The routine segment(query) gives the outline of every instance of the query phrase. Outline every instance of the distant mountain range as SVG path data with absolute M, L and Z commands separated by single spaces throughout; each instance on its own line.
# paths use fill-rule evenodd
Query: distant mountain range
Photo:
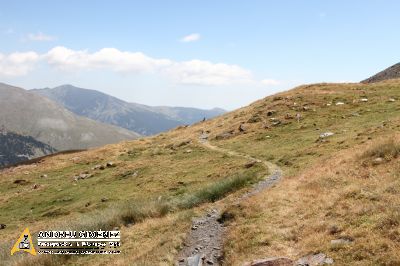
M 64 85 L 54 88 L 36 89 L 32 91 L 48 98 L 56 102 L 75 114 L 89 118 L 98 121 L 114 125 L 145 135 L 153 135 L 170 129 L 180 125 L 191 124 L 200 121 L 205 118 L 208 119 L 225 113 L 225 110 L 217 108 L 209 110 L 181 107 L 172 107 L 160 106 L 156 107 L 133 103 L 129 103 L 114 97 L 98 91 L 80 88 L 69 85 Z
M 360 82 L 363 83 L 372 83 L 381 81 L 386 80 L 392 79 L 396 79 L 400 78 L 400 63 L 398 63 L 380 72 L 369 78 L 362 81 Z
M 56 152 L 56 149 L 42 142 L 36 140 L 30 136 L 24 136 L 17 134 L 13 132 L 9 132 L 4 129 L 0 129 L 0 168 L 5 166 L 14 164 L 34 158 L 50 154 Z
M 31 136 L 36 140 L 56 149 L 60 151 L 75 149 L 83 149 L 91 147 L 95 147 L 126 140 L 138 138 L 140 135 L 134 132 L 121 128 L 102 123 L 86 118 L 78 116 L 67 110 L 63 107 L 41 95 L 16 87 L 0 83 L 0 125 L 10 131 L 23 136 Z M 14 154 L 18 154 L 17 150 Z

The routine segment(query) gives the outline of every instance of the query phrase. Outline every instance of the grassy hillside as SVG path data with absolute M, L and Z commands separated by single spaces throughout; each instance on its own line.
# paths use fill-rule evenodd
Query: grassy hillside
M 399 176 L 400 80 L 369 84 L 318 84 L 304 86 L 260 100 L 248 106 L 212 120 L 181 128 L 150 138 L 108 146 L 101 149 L 49 158 L 37 165 L 23 166 L 0 172 L 0 222 L 8 225 L 0 233 L 4 247 L 27 225 L 33 231 L 49 227 L 58 228 L 121 228 L 123 241 L 121 256 L 83 256 L 70 258 L 42 256 L 27 260 L 34 264 L 39 262 L 77 264 L 85 265 L 89 263 L 104 265 L 112 262 L 118 265 L 172 265 L 190 229 L 192 219 L 216 204 L 232 217 L 226 224 L 227 228 L 224 261 L 226 265 L 239 265 L 256 258 L 284 256 L 296 259 L 312 252 L 323 252 L 333 258 L 337 265 L 400 265 L 399 249 L 400 245 L 399 201 L 398 197 L 400 189 Z M 197 141 L 201 133 L 206 134 L 213 145 L 274 162 L 283 168 L 284 177 L 279 184 L 252 197 L 237 205 L 231 203 L 266 172 L 261 164 L 246 169 L 247 160 L 207 149 Z M 13 184 L 16 179 L 26 179 L 26 184 Z M 74 181 L 74 175 L 93 175 Z M 92 168 L 114 162 L 103 170 Z M 4 254 L 2 259 L 10 259 Z

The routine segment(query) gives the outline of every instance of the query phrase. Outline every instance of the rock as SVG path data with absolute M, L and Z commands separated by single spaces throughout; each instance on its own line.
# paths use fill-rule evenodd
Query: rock
M 314 254 L 310 254 L 306 256 L 301 258 L 297 261 L 295 265 L 300 266 L 312 266 L 316 265 L 333 264 L 333 259 L 329 258 L 326 254 L 322 253 L 318 253 Z
M 336 102 L 335 106 L 336 105 L 337 106 L 346 104 L 343 102 Z
M 320 139 L 325 138 L 326 138 L 331 136 L 335 134 L 331 132 L 326 132 L 321 134 L 320 134 L 319 138 L 322 138 Z
M 107 162 L 106 165 L 106 167 L 110 168 L 115 167 L 116 167 L 116 164 L 112 162 Z
M 38 184 L 34 184 L 32 188 L 33 189 L 38 189 L 39 187 L 39 185 Z
M 254 123 L 261 122 L 262 118 L 257 115 L 254 115 L 246 122 L 250 123 Z
M 393 98 L 391 98 L 387 101 L 391 102 L 395 102 L 396 100 Z
M 368 99 L 366 98 L 361 98 L 360 101 L 363 102 L 368 102 Z
M 239 128 L 237 129 L 241 132 L 247 131 L 246 130 L 246 129 L 244 125 L 245 124 L 240 124 Z
M 258 162 L 254 160 L 249 162 L 248 162 L 243 166 L 246 168 L 250 168 L 254 166 L 254 165 Z
M 271 110 L 267 111 L 267 116 L 271 116 L 275 114 L 276 114 L 277 111 L 275 110 Z
M 180 261 L 181 263 L 185 261 L 185 260 L 186 259 L 183 258 L 179 259 L 179 263 Z
M 43 174 L 39 176 L 42 178 L 47 178 L 49 176 L 47 174 Z
M 174 144 L 173 146 L 174 148 L 178 148 L 189 144 L 191 141 L 189 138 L 188 140 L 184 140 Z
M 373 161 L 373 164 L 376 165 L 378 165 L 384 162 L 384 159 L 380 157 L 377 157 L 379 158 L 375 158 Z
M 4 224 L 0 224 L 0 230 L 7 228 L 6 227 L 6 225 Z
M 287 113 L 285 116 L 285 119 L 289 120 L 290 119 L 294 119 L 294 117 L 290 114 Z
M 15 184 L 24 185 L 28 183 L 29 182 L 23 179 L 18 179 L 13 182 Z
M 190 266 L 202 266 L 202 262 L 200 254 L 198 254 L 187 258 L 187 264 L 185 265 Z
M 293 266 L 293 262 L 291 259 L 283 257 L 271 257 L 273 258 L 268 258 L 256 260 L 249 263 L 245 263 L 244 266 Z
M 206 259 L 206 264 L 211 265 L 215 264 L 214 263 L 213 261 L 208 259 L 207 261 Z
M 224 132 L 220 134 L 216 135 L 215 139 L 218 140 L 225 139 L 229 138 L 233 136 L 233 132 L 235 131 L 232 130 L 230 131 Z
M 109 199 L 106 197 L 102 198 L 101 197 L 101 202 L 107 202 Z
M 328 230 L 329 234 L 334 235 L 340 232 L 341 232 L 341 228 L 340 230 L 336 225 L 331 226 Z
M 192 151 L 191 149 L 188 149 L 184 152 L 189 153 L 193 152 Z
M 209 134 L 203 133 L 199 136 L 200 141 L 201 140 L 207 140 L 209 136 L 207 135 Z
M 281 121 L 280 120 L 276 120 L 273 122 L 272 123 L 273 126 L 277 126 L 281 124 Z
M 96 165 L 91 169 L 93 170 L 97 170 L 98 169 L 103 170 L 106 168 L 102 165 Z
M 308 111 L 310 108 L 307 106 L 303 106 L 302 109 L 304 111 Z

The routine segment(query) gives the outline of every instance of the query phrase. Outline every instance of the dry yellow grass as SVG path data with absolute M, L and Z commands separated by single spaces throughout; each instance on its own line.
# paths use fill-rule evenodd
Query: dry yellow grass
M 230 212 L 234 213 L 235 219 L 230 225 L 229 235 L 226 241 L 226 265 L 240 265 L 246 261 L 258 258 L 278 256 L 285 256 L 295 259 L 312 252 L 324 252 L 334 259 L 337 265 L 400 265 L 400 199 L 397 195 L 400 191 L 400 167 L 398 158 L 375 166 L 363 165 L 360 155 L 375 148 L 377 144 L 385 144 L 388 139 L 395 138 L 395 143 L 400 143 L 400 135 L 388 136 L 368 144 L 345 150 L 325 159 L 317 161 L 313 166 L 285 179 L 274 188 L 252 198 L 238 208 L 230 208 Z M 353 239 L 352 244 L 334 245 L 330 241 L 338 238 Z

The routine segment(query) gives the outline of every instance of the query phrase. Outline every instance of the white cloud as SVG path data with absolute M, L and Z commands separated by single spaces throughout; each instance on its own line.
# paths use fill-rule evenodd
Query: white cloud
M 56 37 L 44 34 L 45 33 L 40 32 L 35 34 L 33 33 L 28 34 L 27 39 L 33 41 L 52 41 L 56 39 Z
M 190 34 L 186 36 L 183 37 L 183 39 L 182 37 L 180 41 L 183 42 L 191 42 L 198 41 L 200 38 L 201 37 L 200 34 L 196 33 L 191 33 L 193 34 Z
M 231 65 L 220 63 L 213 63 L 201 60 L 196 60 L 177 62 L 167 59 L 159 59 L 150 57 L 140 52 L 130 52 L 120 51 L 114 48 L 105 48 L 93 53 L 84 50 L 76 51 L 63 47 L 55 47 L 48 52 L 44 57 L 48 63 L 61 69 L 66 70 L 75 70 L 82 69 L 86 70 L 99 69 L 108 69 L 116 72 L 135 73 L 158 73 L 176 83 L 183 84 L 210 85 L 226 85 L 236 83 L 248 82 L 252 80 L 252 76 L 251 72 L 236 65 Z
M 44 63 L 63 71 L 88 71 L 101 69 L 125 74 L 150 73 L 167 79 L 177 84 L 185 84 L 211 86 L 218 86 L 240 84 L 256 84 L 252 72 L 237 65 L 221 63 L 215 63 L 197 59 L 186 61 L 174 61 L 169 59 L 153 58 L 140 52 L 121 51 L 114 48 L 104 48 L 94 52 L 90 52 L 86 50 L 73 50 L 62 46 L 58 46 L 41 55 L 32 52 L 24 53 L 15 53 L 8 55 L 4 55 L 0 54 L 0 74 L 11 76 L 24 75 L 28 73 L 37 61 Z
M 140 52 L 126 52 L 113 48 L 104 48 L 94 53 L 90 53 L 86 50 L 76 51 L 60 46 L 52 49 L 44 56 L 48 63 L 56 66 L 62 69 L 71 70 L 84 69 L 88 70 L 97 69 L 107 69 L 118 72 L 131 72 L 135 73 L 146 72 L 152 72 L 163 66 L 171 64 L 171 61 L 167 59 L 155 59 L 147 56 Z
M 280 85 L 281 83 L 280 81 L 272 79 L 264 79 L 260 81 L 262 82 L 261 83 L 266 86 L 273 86 Z
M 27 52 L 19 53 L 21 52 L 16 52 L 8 55 L 0 54 L 0 76 L 17 76 L 26 75 L 29 71 L 33 69 L 34 65 L 39 59 L 40 56 L 34 52 Z
M 208 61 L 196 60 L 190 60 L 192 61 L 176 62 L 163 70 L 165 75 L 173 79 L 176 83 L 198 85 L 226 85 L 242 83 L 248 83 L 252 81 L 252 76 L 251 72 L 236 65 L 231 65 L 220 63 L 212 63 Z

